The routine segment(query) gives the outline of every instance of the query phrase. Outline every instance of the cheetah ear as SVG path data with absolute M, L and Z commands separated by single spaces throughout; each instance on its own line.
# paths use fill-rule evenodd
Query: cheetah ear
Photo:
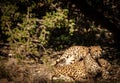
M 93 47 L 94 46 L 92 46 L 87 47 L 89 48 L 90 51 Z

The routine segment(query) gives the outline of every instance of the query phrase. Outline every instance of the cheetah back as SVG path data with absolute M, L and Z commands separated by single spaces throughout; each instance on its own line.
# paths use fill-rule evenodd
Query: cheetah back
M 86 73 L 84 64 L 83 59 L 82 61 L 73 63 L 73 64 L 63 66 L 59 66 L 55 67 L 54 71 L 55 69 L 55 75 L 60 76 L 62 75 L 71 77 L 72 78 L 75 80 L 80 81 L 86 81 L 87 77 L 87 73 Z
M 57 60 L 57 63 L 59 63 L 59 65 L 64 66 L 62 65 L 67 65 L 81 60 L 82 59 L 87 55 L 89 51 L 88 47 L 82 46 L 73 46 L 69 48 L 68 48 L 60 58 L 60 59 Z

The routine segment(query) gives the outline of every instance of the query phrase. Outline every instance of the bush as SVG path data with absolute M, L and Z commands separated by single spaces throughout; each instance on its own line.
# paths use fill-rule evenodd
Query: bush
M 43 47 L 48 45 L 48 42 L 50 39 L 51 32 L 55 29 L 59 29 L 61 28 L 68 29 L 69 31 L 69 33 L 71 36 L 74 31 L 74 20 L 70 19 L 68 19 L 68 12 L 70 12 L 66 9 L 57 9 L 57 11 L 53 11 L 46 14 L 46 16 L 45 16 L 41 19 L 35 18 L 31 16 L 33 15 L 29 13 L 29 9 L 28 12 L 25 18 L 23 18 L 23 23 L 18 23 L 16 27 L 12 29 L 10 28 L 9 27 L 9 32 L 8 32 L 10 36 L 8 39 L 8 40 L 10 44 L 11 51 L 10 53 L 11 55 L 16 57 L 23 58 L 27 55 L 31 54 L 39 56 L 39 47 L 41 46 Z M 62 39 L 63 41 L 68 40 L 68 39 L 64 37 L 64 33 L 63 33 L 58 40 Z M 54 35 L 53 36 L 54 38 Z

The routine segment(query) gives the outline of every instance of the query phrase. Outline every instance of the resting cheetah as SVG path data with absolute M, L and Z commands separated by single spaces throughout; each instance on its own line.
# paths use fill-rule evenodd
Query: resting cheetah
M 88 47 L 84 46 L 73 46 L 69 48 L 68 48 L 60 58 L 61 59 L 58 59 L 55 64 L 56 65 L 60 65 L 61 66 L 71 64 L 75 62 L 79 61 L 89 54 L 89 52 L 94 59 L 95 59 L 100 57 L 102 53 L 102 50 L 100 46 L 92 46 Z
M 53 68 L 54 72 L 53 76 L 53 80 L 63 80 L 67 82 L 72 82 L 70 81 L 75 82 L 73 81 L 77 82 L 76 81 L 80 82 L 84 83 L 82 82 L 89 83 L 87 82 L 94 83 L 94 76 L 95 78 L 97 74 L 100 73 L 104 79 L 108 79 L 110 76 L 109 77 L 109 72 L 110 66 L 111 66 L 109 62 L 108 62 L 104 59 L 100 58 L 102 59 L 98 59 L 99 65 L 90 55 L 89 53 L 88 56 L 85 57 L 85 59 L 78 62 L 73 63 L 68 65 L 60 66 L 56 66 Z
M 54 68 L 54 73 L 55 73 L 53 77 L 58 77 L 59 78 L 60 77 L 69 78 L 69 77 L 73 79 L 74 80 L 83 82 L 87 80 L 87 72 L 86 72 L 83 60 L 82 61 L 73 63 L 73 64 L 61 66 L 58 66 Z M 66 80 L 65 78 L 64 80 Z

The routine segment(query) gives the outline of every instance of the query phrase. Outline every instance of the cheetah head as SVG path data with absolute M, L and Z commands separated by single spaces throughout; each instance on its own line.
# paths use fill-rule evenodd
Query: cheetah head
M 91 46 L 89 47 L 90 51 L 91 54 L 94 59 L 100 58 L 104 52 L 100 46 Z

